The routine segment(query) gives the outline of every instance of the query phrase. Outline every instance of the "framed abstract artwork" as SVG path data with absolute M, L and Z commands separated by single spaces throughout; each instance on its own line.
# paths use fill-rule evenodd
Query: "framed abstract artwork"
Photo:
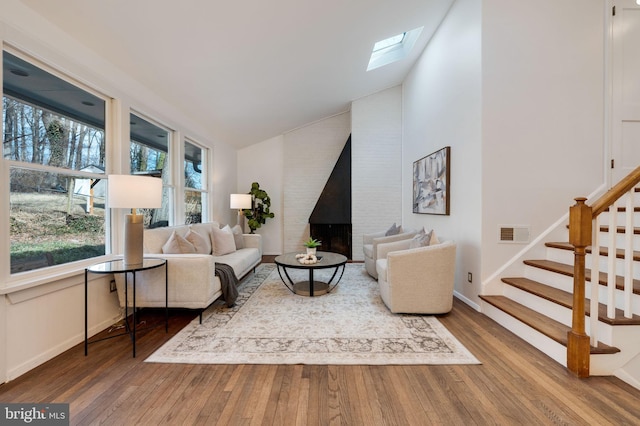
M 418 160 L 413 163 L 413 213 L 446 215 L 450 215 L 450 147 L 447 146 L 424 157 Z

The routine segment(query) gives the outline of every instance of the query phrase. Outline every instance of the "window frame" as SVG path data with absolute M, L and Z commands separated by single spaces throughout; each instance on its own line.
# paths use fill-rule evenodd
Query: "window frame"
M 110 209 L 105 208 L 105 236 L 105 255 L 98 256 L 21 272 L 11 273 L 11 266 L 10 253 L 11 249 L 10 236 L 10 190 L 8 189 L 2 192 L 0 200 L 0 246 L 6 255 L 0 256 L 0 293 L 34 287 L 46 283 L 52 283 L 52 276 L 61 279 L 77 275 L 79 269 L 112 257 L 112 220 Z M 106 180 L 113 163 L 113 148 L 114 121 L 113 117 L 114 99 L 94 88 L 71 76 L 60 71 L 53 65 L 29 55 L 7 44 L 2 44 L 2 53 L 6 52 L 98 98 L 104 101 L 104 116 L 105 170 L 103 174 L 25 162 L 10 159 L 0 158 L 0 178 L 5 182 L 9 182 L 11 169 L 16 168 L 74 176 L 84 176 L 88 178 L 94 178 L 99 177 Z M 33 107 L 48 110 L 46 106 L 40 106 L 29 100 L 23 100 L 11 94 L 6 96 Z M 0 112 L 4 118 L 4 102 L 0 108 Z M 4 81 L 3 72 L 0 68 L 0 78 Z M 54 286 L 63 287 L 67 285 L 58 283 Z M 0 93 L 5 96 L 4 89 L 0 89 Z
M 163 170 L 163 195 L 166 191 L 168 199 L 168 226 L 172 226 L 176 224 L 176 219 L 178 215 L 176 208 L 178 196 L 176 193 L 179 186 L 176 182 L 175 166 L 176 162 L 175 158 L 179 157 L 176 151 L 177 132 L 167 125 L 151 117 L 150 115 L 143 113 L 138 109 L 130 108 L 127 115 L 130 124 L 130 116 L 134 115 L 143 120 L 167 133 L 167 152 L 168 161 L 165 162 L 166 166 Z M 131 144 L 133 141 L 131 127 L 129 124 L 128 129 L 128 141 L 127 145 L 121 148 L 127 153 L 123 173 L 127 174 L 131 174 L 130 150 Z M 165 181 L 164 175 L 168 174 Z M 144 144 L 139 141 L 135 142 Z
M 182 138 L 181 157 L 181 176 L 184 176 L 185 172 L 185 144 L 189 143 L 201 150 L 201 163 L 200 167 L 201 171 L 200 188 L 194 188 L 186 186 L 186 181 L 183 177 L 181 188 L 182 209 L 183 215 L 182 222 L 186 222 L 187 217 L 185 207 L 186 199 L 185 199 L 187 191 L 200 193 L 201 213 L 201 222 L 207 222 L 209 219 L 209 197 L 210 191 L 209 178 L 209 167 L 210 148 L 209 148 L 189 137 Z

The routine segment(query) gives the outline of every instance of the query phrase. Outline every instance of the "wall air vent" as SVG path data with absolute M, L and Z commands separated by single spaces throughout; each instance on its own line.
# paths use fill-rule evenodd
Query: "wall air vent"
M 530 239 L 530 228 L 527 226 L 520 226 L 501 225 L 499 228 L 499 243 L 528 243 Z

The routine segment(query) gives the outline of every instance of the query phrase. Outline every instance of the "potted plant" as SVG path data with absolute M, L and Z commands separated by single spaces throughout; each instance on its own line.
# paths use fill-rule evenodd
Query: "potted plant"
M 243 209 L 243 214 L 247 219 L 247 223 L 251 231 L 249 232 L 252 234 L 265 223 L 268 218 L 274 218 L 274 213 L 270 212 L 270 206 L 271 202 L 267 192 L 260 188 L 259 182 L 253 182 L 250 193 L 252 196 L 252 209 Z
M 321 241 L 315 239 L 311 237 L 308 240 L 302 244 L 306 247 L 307 254 L 313 254 L 315 255 L 317 248 L 321 246 Z

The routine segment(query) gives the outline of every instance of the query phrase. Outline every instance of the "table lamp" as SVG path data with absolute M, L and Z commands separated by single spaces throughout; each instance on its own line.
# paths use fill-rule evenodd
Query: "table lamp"
M 244 228 L 242 209 L 252 209 L 252 194 L 230 194 L 230 209 L 238 209 L 237 224 Z
M 108 182 L 107 202 L 109 208 L 130 208 L 132 213 L 125 216 L 124 255 L 124 265 L 138 265 L 143 263 L 143 214 L 136 214 L 136 208 L 160 208 L 162 203 L 162 179 L 153 177 L 134 175 L 109 175 Z

